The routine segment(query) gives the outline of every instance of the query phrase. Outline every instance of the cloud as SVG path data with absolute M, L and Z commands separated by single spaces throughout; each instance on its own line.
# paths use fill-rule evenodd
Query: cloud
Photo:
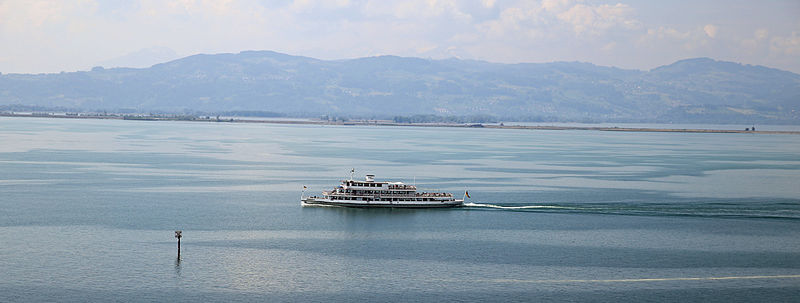
M 615 42 L 609 42 L 601 47 L 601 50 L 605 52 L 610 52 L 615 50 L 617 46 L 617 43 Z
M 465 20 L 471 19 L 470 14 L 463 11 L 457 0 L 416 0 L 396 1 L 374 0 L 368 0 L 362 7 L 362 11 L 368 16 L 391 16 L 398 19 L 429 19 L 438 17 L 453 18 Z
M 763 28 L 755 31 L 754 35 L 756 39 L 757 40 L 761 40 L 765 39 L 769 36 L 769 32 L 767 29 L 763 29 Z
M 86 11 L 90 11 L 94 9 L 96 5 L 93 1 L 73 1 L 32 0 L 28 1 L 0 1 L 0 30 L 11 31 L 16 31 L 36 29 L 51 25 L 69 22 L 71 16 L 84 15 Z
M 640 22 L 630 17 L 633 11 L 629 6 L 619 3 L 613 5 L 605 4 L 592 6 L 583 4 L 576 4 L 567 10 L 557 14 L 558 19 L 571 25 L 575 33 L 580 35 L 585 33 L 594 34 L 600 34 L 613 27 L 621 27 L 627 29 L 633 29 L 639 26 Z
M 601 36 L 613 29 L 625 31 L 635 30 L 641 27 L 641 23 L 633 17 L 634 10 L 629 6 L 619 3 L 612 5 L 607 4 L 591 5 L 568 0 L 546 0 L 539 3 L 521 2 L 505 7 L 496 18 L 476 25 L 477 30 L 485 34 L 487 39 L 508 37 L 512 40 L 527 40 L 531 42 L 549 40 L 586 39 L 590 36 Z
M 770 42 L 770 51 L 775 55 L 783 55 L 796 56 L 800 55 L 800 35 L 796 32 L 792 32 L 790 36 L 784 37 L 773 37 Z
M 565 7 L 566 7 L 574 2 L 573 0 L 542 0 L 541 2 L 541 6 L 545 11 L 549 11 L 554 12 L 563 11 Z
M 716 34 L 717 36 L 718 27 L 714 25 L 710 24 L 703 26 L 703 29 L 707 36 L 711 38 L 715 38 Z
M 707 26 L 693 28 L 686 30 L 680 30 L 670 27 L 662 27 L 648 29 L 646 34 L 641 37 L 638 41 L 639 46 L 651 49 L 671 49 L 674 51 L 676 45 L 681 48 L 689 56 L 707 56 L 697 51 L 711 51 L 716 44 L 712 43 L 713 38 L 718 35 L 716 26 Z
M 739 44 L 741 45 L 741 50 L 745 52 L 750 55 L 753 55 L 760 52 L 764 49 L 768 48 L 770 42 L 766 40 L 769 36 L 769 31 L 763 28 L 754 31 L 752 37 L 748 37 L 742 38 Z
M 538 28 L 545 22 L 539 15 L 540 11 L 536 8 L 528 7 L 510 7 L 502 10 L 498 17 L 495 19 L 484 22 L 475 26 L 477 30 L 486 35 L 486 38 L 501 38 L 507 35 L 519 36 L 520 33 L 529 32 Z

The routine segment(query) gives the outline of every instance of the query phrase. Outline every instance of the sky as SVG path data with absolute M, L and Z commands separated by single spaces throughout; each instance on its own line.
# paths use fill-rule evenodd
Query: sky
M 127 66 L 142 67 L 199 53 L 235 53 L 247 50 L 267 50 L 322 59 L 342 59 L 387 55 L 437 59 L 456 58 L 505 63 L 568 61 L 578 61 L 629 69 L 647 70 L 683 59 L 701 57 L 771 67 L 800 73 L 800 0 L 695 0 L 652 1 L 648 0 L 592 1 L 570 0 L 484 0 L 464 1 L 442 0 L 337 0 L 321 1 L 299 0 L 264 1 L 250 0 L 0 0 L 0 73 L 51 73 L 87 70 L 95 66 Z

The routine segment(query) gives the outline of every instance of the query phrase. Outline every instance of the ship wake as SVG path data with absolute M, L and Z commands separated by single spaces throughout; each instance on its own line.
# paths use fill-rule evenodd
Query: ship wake
M 675 216 L 708 217 L 776 219 L 800 220 L 800 206 L 795 203 L 712 203 L 693 202 L 695 203 L 595 203 L 573 204 L 551 204 L 547 205 L 537 204 L 510 204 L 502 205 L 486 203 L 463 203 L 464 207 L 469 210 L 497 210 L 527 212 L 574 213 L 583 213 L 617 215 L 656 216 Z
M 492 204 L 474 203 L 465 203 L 462 205 L 466 207 L 481 208 L 488 208 L 499 209 L 514 210 L 537 209 L 574 209 L 570 207 L 559 206 L 545 205 L 534 205 L 512 206 L 505 206 Z

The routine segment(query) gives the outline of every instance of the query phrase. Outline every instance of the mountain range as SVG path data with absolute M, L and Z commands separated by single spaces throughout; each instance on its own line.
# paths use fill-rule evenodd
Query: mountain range
M 726 123 L 777 123 L 800 124 L 800 75 L 772 68 L 699 58 L 683 60 L 647 71 L 622 69 L 578 62 L 501 64 L 482 61 L 454 59 L 437 60 L 394 56 L 382 56 L 343 60 L 322 60 L 267 51 L 246 51 L 235 54 L 199 54 L 143 68 L 94 68 L 89 71 L 67 72 L 51 74 L 0 74 L 0 106 L 26 106 L 88 111 L 191 113 L 237 111 L 271 112 L 285 115 L 307 117 L 329 115 L 356 118 L 390 118 L 396 116 L 425 115 L 456 116 L 486 115 L 505 120 L 534 121 L 584 121 Z

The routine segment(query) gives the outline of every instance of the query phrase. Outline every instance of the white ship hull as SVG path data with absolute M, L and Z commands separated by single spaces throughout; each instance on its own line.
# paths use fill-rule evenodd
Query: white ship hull
M 369 208 L 443 208 L 464 206 L 463 205 L 464 200 L 423 201 L 334 201 L 329 199 L 321 198 L 308 197 L 301 200 L 303 206 L 335 206 L 346 207 Z

